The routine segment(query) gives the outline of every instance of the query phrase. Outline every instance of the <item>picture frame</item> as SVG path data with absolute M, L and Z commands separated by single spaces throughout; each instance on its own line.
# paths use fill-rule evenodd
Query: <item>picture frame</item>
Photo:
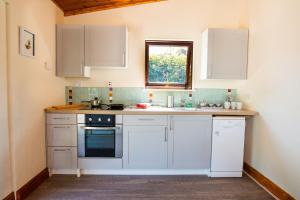
M 28 57 L 34 57 L 35 55 L 35 34 L 29 30 L 24 27 L 20 26 L 19 29 L 19 47 L 20 55 Z

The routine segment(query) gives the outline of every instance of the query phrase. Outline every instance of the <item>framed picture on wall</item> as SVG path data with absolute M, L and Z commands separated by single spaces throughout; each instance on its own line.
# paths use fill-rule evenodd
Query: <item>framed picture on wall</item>
M 26 56 L 29 57 L 34 57 L 35 55 L 35 34 L 30 31 L 27 29 L 21 26 L 19 29 L 19 41 L 20 55 Z

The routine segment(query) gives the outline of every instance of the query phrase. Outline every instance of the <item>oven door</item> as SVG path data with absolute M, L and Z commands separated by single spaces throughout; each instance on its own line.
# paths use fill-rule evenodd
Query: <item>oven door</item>
M 110 127 L 94 127 L 78 126 L 78 157 L 122 157 L 122 126 Z

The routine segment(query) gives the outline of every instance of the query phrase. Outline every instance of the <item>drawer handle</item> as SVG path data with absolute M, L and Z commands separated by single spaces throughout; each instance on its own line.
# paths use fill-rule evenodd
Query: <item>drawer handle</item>
M 58 127 L 56 126 L 52 128 L 57 129 L 70 129 L 69 125 L 68 127 Z
M 144 118 L 143 120 L 142 118 L 137 120 L 144 121 L 154 121 L 156 119 L 148 119 Z
M 53 150 L 59 152 L 72 151 L 70 149 L 55 149 Z
M 62 118 L 57 117 L 52 119 L 56 120 L 69 120 L 71 118 L 63 118 Z

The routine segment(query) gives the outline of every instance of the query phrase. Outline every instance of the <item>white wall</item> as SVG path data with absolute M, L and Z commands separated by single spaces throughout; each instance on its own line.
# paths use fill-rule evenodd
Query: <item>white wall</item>
M 55 76 L 55 24 L 63 21 L 63 13 L 49 0 L 12 0 L 8 8 L 8 36 L 9 46 L 8 55 L 9 69 L 8 73 L 9 93 L 9 113 L 10 129 L 12 140 L 13 170 L 14 180 L 14 188 L 18 189 L 44 169 L 46 168 L 45 143 L 45 125 L 44 108 L 53 105 L 64 104 L 65 90 L 64 86 L 67 84 L 65 80 Z M 36 34 L 36 58 L 30 58 L 19 55 L 19 50 L 18 29 L 20 25 L 30 30 Z M 43 66 L 46 61 L 50 67 L 49 71 Z
M 245 27 L 245 23 L 247 7 L 244 0 L 227 0 L 223 1 L 217 0 L 168 0 L 168 1 L 103 11 L 67 17 L 63 20 L 68 24 L 92 24 L 127 25 L 129 30 L 129 66 L 128 70 L 96 70 L 92 71 L 92 78 L 88 80 L 82 80 L 81 86 L 107 86 L 108 81 L 112 81 L 114 87 L 144 87 L 145 60 L 144 56 L 145 48 L 145 39 L 169 39 L 194 40 L 194 87 L 203 88 L 217 87 L 218 88 L 235 88 L 238 81 L 200 81 L 200 46 L 201 32 L 208 27 L 221 27 L 234 28 Z
M 249 10 L 244 0 L 170 0 L 163 2 L 80 15 L 65 18 L 65 23 L 76 24 L 82 23 L 91 24 L 126 24 L 129 28 L 129 69 L 124 71 L 117 71 L 100 70 L 94 71 L 91 80 L 82 80 L 82 85 L 89 86 L 104 86 L 105 81 L 112 81 L 115 86 L 144 87 L 144 39 L 189 39 L 195 41 L 195 54 L 194 63 L 195 87 L 239 87 L 240 98 L 252 108 L 260 112 L 260 116 L 255 118 L 252 129 L 247 135 L 246 146 L 246 161 L 297 198 L 300 198 L 299 188 L 300 184 L 300 176 L 298 172 L 300 167 L 299 152 L 300 137 L 298 133 L 300 129 L 298 120 L 300 91 L 299 75 L 300 71 L 300 33 L 299 18 L 300 0 L 249 0 Z M 14 184 L 17 189 L 46 167 L 45 161 L 44 126 L 44 116 L 43 109 L 49 105 L 60 104 L 64 103 L 64 86 L 69 83 L 62 79 L 55 77 L 54 73 L 55 59 L 55 34 L 54 23 L 63 22 L 62 14 L 51 1 L 29 0 L 12 0 L 9 9 L 9 60 L 9 107 L 12 144 Z M 200 34 L 206 27 L 247 27 L 248 21 L 250 29 L 249 76 L 248 81 L 199 81 L 200 67 Z M 37 56 L 33 59 L 19 56 L 18 51 L 18 25 L 23 25 L 37 34 Z M 50 71 L 44 69 L 44 62 L 48 62 L 51 67 Z
M 300 199 L 300 175 L 299 171 L 300 167 L 300 125 L 299 121 L 300 105 L 300 14 L 300 0 L 249 0 L 250 53 L 249 54 L 249 62 L 248 81 L 242 85 L 238 92 L 243 100 L 252 108 L 261 114 L 254 119 L 252 126 L 247 134 L 246 143 L 246 161 L 252 166 L 262 173 L 291 194 L 297 199 Z
M 7 98 L 7 58 L 6 43 L 7 45 L 6 36 L 6 6 L 4 2 L 0 0 L 0 60 L 0 199 L 2 199 L 6 196 L 13 191 L 12 186 L 11 166 L 10 153 L 9 137 L 8 126 L 8 121 Z

